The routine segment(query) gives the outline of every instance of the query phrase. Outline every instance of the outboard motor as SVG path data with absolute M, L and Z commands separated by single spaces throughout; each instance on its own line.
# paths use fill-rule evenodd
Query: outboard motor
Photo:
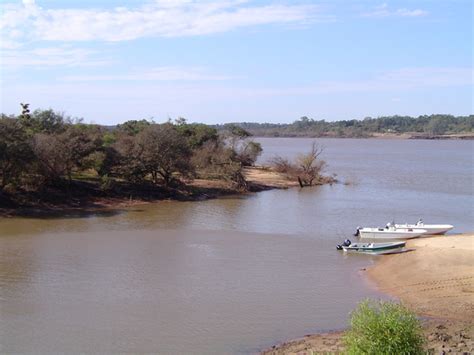
M 338 250 L 342 250 L 343 248 L 344 247 L 342 246 L 347 247 L 351 245 L 351 241 L 348 239 L 346 239 L 343 243 L 342 245 L 337 245 L 336 248 Z
M 362 227 L 357 227 L 356 232 L 355 231 L 354 236 L 358 237 L 360 234 L 360 228 Z

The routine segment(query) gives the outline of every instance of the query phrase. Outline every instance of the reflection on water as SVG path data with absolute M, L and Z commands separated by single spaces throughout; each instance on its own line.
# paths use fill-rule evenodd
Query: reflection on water
M 413 222 L 422 216 L 426 222 L 454 223 L 456 232 L 473 230 L 473 142 L 452 142 L 355 140 L 324 140 L 328 171 L 356 183 L 311 188 L 267 191 L 247 196 L 197 202 L 164 201 L 119 211 L 45 218 L 12 218 L 0 220 L 0 352 L 129 352 L 192 353 L 233 353 L 254 351 L 278 341 L 316 331 L 344 328 L 349 310 L 362 298 L 377 295 L 357 272 L 378 257 L 367 255 L 342 255 L 334 246 L 350 236 L 358 225 L 383 225 L 390 220 Z M 263 160 L 274 154 L 293 156 L 309 147 L 310 139 L 261 139 L 266 153 Z

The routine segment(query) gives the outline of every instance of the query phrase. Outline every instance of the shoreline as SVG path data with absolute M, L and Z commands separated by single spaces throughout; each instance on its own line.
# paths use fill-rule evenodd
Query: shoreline
M 10 206 L 0 206 L 0 217 L 27 216 L 45 216 L 69 214 L 89 214 L 115 209 L 120 209 L 144 204 L 155 203 L 162 201 L 200 201 L 228 196 L 238 196 L 275 189 L 285 189 L 299 186 L 298 182 L 291 180 L 284 174 L 276 172 L 265 166 L 244 167 L 244 175 L 249 185 L 248 191 L 243 191 L 234 187 L 231 182 L 223 180 L 195 179 L 186 183 L 182 189 L 167 189 L 157 186 L 146 187 L 141 190 L 135 190 L 127 186 L 118 188 L 123 190 L 120 194 L 112 193 L 108 194 L 97 190 L 95 186 L 79 181 L 75 182 L 84 185 L 87 191 L 76 195 L 66 190 L 54 190 L 51 195 L 57 194 L 54 201 L 42 201 L 39 197 L 35 203 L 28 202 L 22 205 Z M 319 185 L 330 183 L 323 178 Z M 34 200 L 31 195 L 29 200 Z
M 381 256 L 374 265 L 367 268 L 366 274 L 368 281 L 374 284 L 378 290 L 396 298 L 422 318 L 423 332 L 427 342 L 427 348 L 437 353 L 449 352 L 460 353 L 469 353 L 474 351 L 474 270 L 474 232 L 456 235 L 440 236 L 432 236 L 407 241 L 407 247 L 417 249 L 408 253 Z M 285 342 L 262 351 L 266 355 L 299 354 L 311 354 L 315 352 L 343 352 L 342 331 L 307 335 L 302 338 Z

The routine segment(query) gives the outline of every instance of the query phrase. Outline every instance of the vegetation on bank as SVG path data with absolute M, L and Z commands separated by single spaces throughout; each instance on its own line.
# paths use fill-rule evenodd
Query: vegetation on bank
M 262 151 L 261 145 L 251 139 L 251 134 L 243 128 L 233 125 L 227 125 L 225 131 L 203 124 L 189 123 L 183 118 L 160 124 L 145 120 L 131 120 L 112 128 L 91 124 L 84 124 L 79 120 L 72 119 L 50 109 L 30 112 L 28 104 L 22 104 L 22 114 L 18 116 L 0 116 L 0 207 L 37 206 L 46 203 L 55 205 L 64 204 L 80 204 L 91 199 L 109 197 L 152 200 L 163 198 L 190 199 L 236 191 L 246 191 L 251 189 L 244 173 L 245 168 L 253 165 Z M 318 178 L 324 162 L 310 153 L 305 164 L 294 168 L 288 177 L 305 182 L 300 186 L 311 185 Z M 191 184 L 194 179 L 226 182 L 225 187 L 221 184 Z M 320 179 L 320 183 L 328 182 Z
M 321 174 L 326 166 L 326 162 L 319 157 L 325 149 L 314 141 L 308 153 L 298 155 L 295 162 L 291 162 L 289 159 L 279 156 L 274 157 L 271 163 L 275 171 L 284 174 L 290 178 L 298 181 L 300 187 L 309 186 L 316 184 L 320 184 L 325 182 L 330 183 L 335 182 L 334 178 L 322 176 Z
M 424 353 L 423 347 L 425 342 L 422 331 L 422 327 L 415 314 L 399 303 L 389 302 L 365 300 L 359 304 L 356 310 L 352 313 L 350 323 L 350 328 L 343 338 L 346 346 L 346 353 L 351 355 L 364 354 L 385 354 L 389 355 L 394 354 L 420 354 Z
M 186 186 L 188 181 L 197 178 L 215 179 L 228 181 L 235 189 L 248 189 L 247 183 L 242 173 L 244 167 L 254 164 L 262 149 L 260 145 L 250 139 L 250 134 L 241 128 L 230 126 L 224 133 L 203 124 L 189 124 L 183 119 L 159 124 L 144 120 L 126 122 L 111 130 L 98 125 L 84 124 L 78 120 L 74 120 L 52 110 L 37 110 L 31 113 L 26 103 L 20 116 L 16 117 L 1 115 L 0 120 L 0 201 L 2 205 L 25 204 L 34 200 L 47 201 L 59 190 L 74 195 L 109 196 L 150 196 L 176 192 L 192 193 Z M 66 199 L 67 195 L 57 199 Z
M 315 120 L 305 116 L 294 122 L 289 124 L 259 123 L 252 123 L 248 122 L 218 125 L 214 126 L 219 130 L 225 130 L 228 125 L 236 125 L 246 130 L 255 136 L 280 137 L 330 137 L 353 138 L 363 138 L 383 134 L 395 135 L 400 134 L 409 134 L 417 138 L 433 138 L 440 137 L 452 134 L 459 135 L 470 135 L 474 134 L 474 115 L 464 116 L 458 116 L 437 114 L 439 115 L 423 115 L 418 117 L 402 116 L 390 116 L 375 118 L 367 117 L 362 120 L 345 120 L 330 122 L 323 120 Z

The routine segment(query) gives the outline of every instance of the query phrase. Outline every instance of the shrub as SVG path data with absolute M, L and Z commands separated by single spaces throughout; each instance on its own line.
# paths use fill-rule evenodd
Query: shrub
M 357 308 L 351 315 L 350 325 L 351 327 L 344 337 L 344 341 L 348 354 L 419 354 L 423 353 L 423 348 L 424 340 L 420 323 L 414 314 L 401 304 L 389 302 L 365 300 L 359 304 Z

